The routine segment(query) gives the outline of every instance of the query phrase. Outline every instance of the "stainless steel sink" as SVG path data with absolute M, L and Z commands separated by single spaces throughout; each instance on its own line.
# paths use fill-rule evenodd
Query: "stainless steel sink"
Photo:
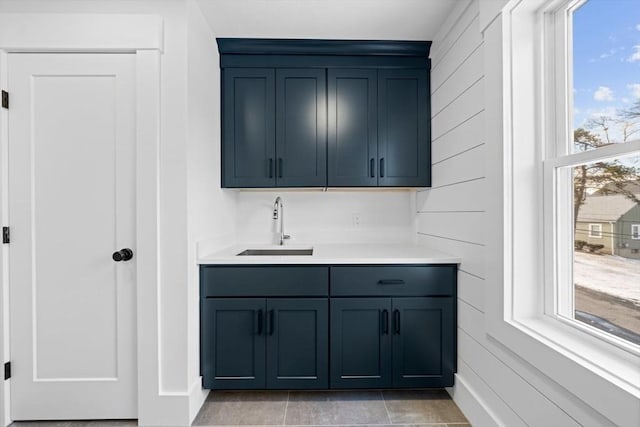
M 237 256 L 308 256 L 313 255 L 313 248 L 281 248 L 283 249 L 275 248 L 269 249 L 247 249 L 237 254 Z

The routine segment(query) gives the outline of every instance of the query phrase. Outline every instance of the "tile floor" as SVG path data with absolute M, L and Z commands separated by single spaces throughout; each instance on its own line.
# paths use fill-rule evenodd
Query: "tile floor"
M 247 426 L 285 425 L 290 426 L 385 426 L 458 427 L 469 426 L 468 421 L 444 390 L 389 390 L 382 391 L 257 391 L 211 392 L 192 425 L 196 426 L 242 425 Z M 132 427 L 137 425 L 137 421 L 67 421 L 45 422 L 15 422 L 9 427 Z
M 294 391 L 212 392 L 192 425 L 196 426 L 243 425 L 332 426 L 398 426 L 436 426 L 445 427 L 469 426 L 468 421 L 444 390 L 390 390 L 388 391 Z

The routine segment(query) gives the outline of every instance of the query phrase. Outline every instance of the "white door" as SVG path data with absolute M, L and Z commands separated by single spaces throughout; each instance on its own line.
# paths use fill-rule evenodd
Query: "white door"
M 11 415 L 14 420 L 59 419 L 137 418 L 137 395 L 135 287 L 135 54 L 78 54 L 10 54 L 8 60 L 8 84 L 10 95 L 9 124 L 9 221 L 11 236 L 9 248 L 10 320 L 12 373 L 11 386 Z M 111 254 L 123 248 L 132 248 L 133 260 L 114 262 Z

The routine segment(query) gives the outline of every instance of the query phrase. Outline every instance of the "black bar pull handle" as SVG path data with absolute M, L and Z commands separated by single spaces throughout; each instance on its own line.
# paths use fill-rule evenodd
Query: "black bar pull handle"
M 386 309 L 382 311 L 381 316 L 381 324 L 382 334 L 385 335 L 389 333 L 389 313 Z
M 395 334 L 400 334 L 400 329 L 401 331 L 400 324 L 400 312 L 397 308 L 394 312 L 394 328 Z
M 370 177 L 373 178 L 375 177 L 375 160 L 376 159 L 372 158 L 370 160 Z
M 380 285 L 401 285 L 405 284 L 405 281 L 401 279 L 381 279 L 383 280 L 379 280 L 378 283 Z
M 381 158 L 380 161 L 379 173 L 380 177 L 384 177 L 385 172 L 384 171 L 384 158 Z
M 273 158 L 269 158 L 268 163 L 269 177 L 270 179 L 273 178 Z
M 260 335 L 262 334 L 263 324 L 263 310 L 261 309 L 256 311 L 255 310 L 256 315 L 255 320 L 255 333 L 256 335 Z
M 278 164 L 277 168 L 278 172 L 278 178 L 282 178 L 283 176 L 283 160 L 282 158 L 278 158 Z
M 274 310 L 270 310 L 269 312 L 268 323 L 268 329 L 267 334 L 269 335 L 273 335 L 275 328 L 275 314 Z

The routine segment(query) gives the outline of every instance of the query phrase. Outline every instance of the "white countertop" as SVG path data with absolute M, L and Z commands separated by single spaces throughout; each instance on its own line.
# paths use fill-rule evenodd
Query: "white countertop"
M 289 249 L 308 248 L 313 247 L 313 255 L 307 256 L 302 255 L 286 256 L 236 256 L 246 249 L 264 249 L 283 248 L 280 246 L 250 245 L 252 244 L 234 245 L 210 254 L 205 254 L 198 259 L 199 264 L 336 264 L 457 264 L 461 262 L 461 258 L 457 257 L 426 247 L 413 244 L 383 244 L 374 243 L 370 244 L 322 244 L 305 246 L 289 245 L 283 247 Z

